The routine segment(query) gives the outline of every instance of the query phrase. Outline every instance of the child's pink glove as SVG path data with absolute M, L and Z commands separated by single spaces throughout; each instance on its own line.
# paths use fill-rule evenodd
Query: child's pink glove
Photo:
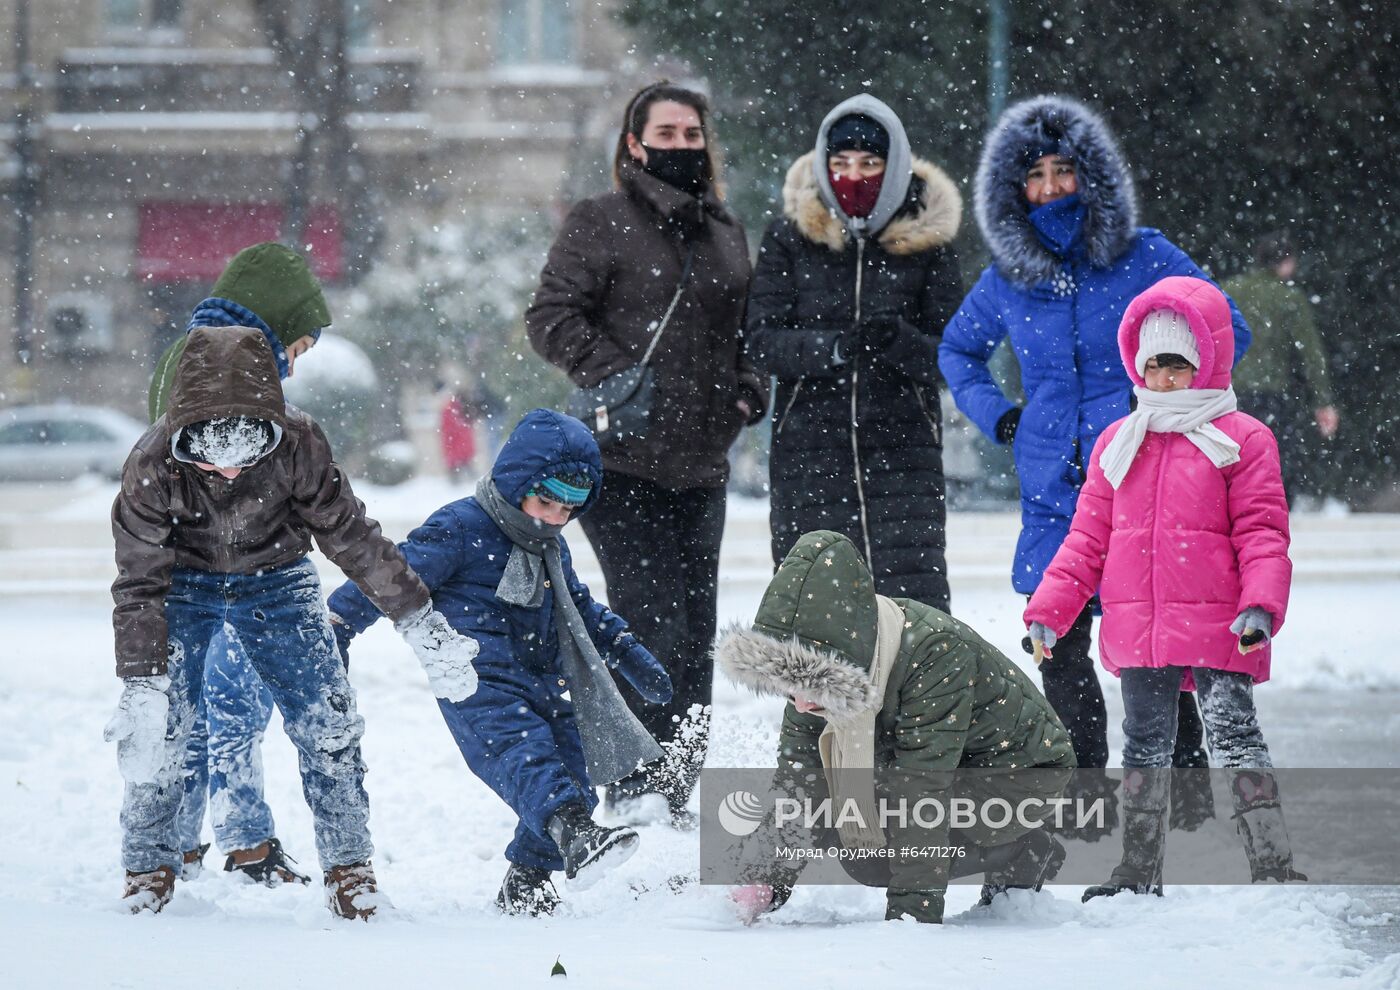
M 751 925 L 764 914 L 775 909 L 774 900 L 774 888 L 766 883 L 733 888 L 729 894 L 736 907 L 739 918 L 744 925 Z

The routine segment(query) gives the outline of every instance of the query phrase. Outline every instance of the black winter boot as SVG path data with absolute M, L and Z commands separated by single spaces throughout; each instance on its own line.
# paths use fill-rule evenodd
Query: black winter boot
M 1127 770 L 1123 781 L 1124 797 L 1123 857 L 1107 882 L 1086 888 L 1081 899 L 1083 903 L 1101 896 L 1114 896 L 1124 891 L 1162 896 L 1162 870 L 1171 781 L 1169 769 L 1134 769 Z
M 270 887 L 285 883 L 310 884 L 310 877 L 296 871 L 292 866 L 295 860 L 285 853 L 279 840 L 274 837 L 254 849 L 232 853 L 225 859 L 224 872 L 241 872 L 257 882 Z M 265 849 L 265 854 L 257 857 Z
M 1051 834 L 1043 829 L 1035 829 L 1012 843 L 984 851 L 983 856 L 986 876 L 979 900 L 980 905 L 989 905 L 996 895 L 1010 889 L 1027 889 L 1038 891 L 1057 874 L 1067 855 L 1063 845 Z
M 549 870 L 512 863 L 504 878 L 496 899 L 496 905 L 504 914 L 530 916 L 551 915 L 560 903 L 560 898 L 552 882 Z
M 1257 770 L 1239 770 L 1230 784 L 1237 825 L 1250 865 L 1252 882 L 1274 881 L 1285 882 L 1292 880 L 1304 881 L 1308 878 L 1294 869 L 1290 842 L 1283 818 L 1276 780 L 1272 774 Z
M 608 828 L 596 824 L 585 806 L 577 803 L 563 806 L 550 819 L 546 828 L 557 845 L 564 860 L 566 877 L 578 889 L 585 889 L 593 885 L 604 873 L 628 859 L 637 850 L 639 839 L 635 830 L 627 827 Z

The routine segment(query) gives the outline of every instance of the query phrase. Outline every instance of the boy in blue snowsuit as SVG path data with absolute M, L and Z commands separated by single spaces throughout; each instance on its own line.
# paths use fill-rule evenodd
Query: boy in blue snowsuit
M 603 468 L 597 443 L 582 422 L 559 413 L 538 408 L 523 417 L 474 495 L 447 504 L 414 530 L 400 548 L 453 628 L 479 642 L 477 692 L 461 703 L 439 701 L 440 710 L 469 767 L 519 815 L 520 821 L 505 853 L 510 865 L 496 902 L 507 914 L 549 914 L 560 901 L 549 874 L 562 868 L 576 888 L 587 886 L 634 852 L 639 839 L 632 828 L 604 828 L 593 823 L 594 786 L 611 783 L 663 754 L 627 708 L 608 672 L 616 671 L 653 704 L 668 701 L 672 687 L 663 666 L 632 637 L 624 620 L 596 601 L 574 573 L 568 548 L 560 532 L 568 519 L 587 510 L 599 495 Z M 344 652 L 352 638 L 380 618 L 379 610 L 349 581 L 330 597 L 333 627 Z

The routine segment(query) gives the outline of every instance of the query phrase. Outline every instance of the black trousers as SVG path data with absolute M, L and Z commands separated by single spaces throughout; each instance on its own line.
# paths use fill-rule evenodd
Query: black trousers
M 666 667 L 672 681 L 673 698 L 665 705 L 650 704 L 619 678 L 617 682 L 626 701 L 648 731 L 667 749 L 667 759 L 616 784 L 615 795 L 626 797 L 654 791 L 664 794 L 673 806 L 684 805 L 696 783 L 707 751 L 713 680 L 712 646 L 716 631 L 719 552 L 725 517 L 725 489 L 717 488 L 668 489 L 647 480 L 606 471 L 600 498 L 579 520 L 600 563 L 606 581 L 608 606 L 628 622 L 637 638 Z
M 1078 617 L 1067 634 L 1059 639 L 1052 651 L 1053 656 L 1040 665 L 1044 694 L 1069 733 L 1079 768 L 1106 768 L 1108 761 L 1107 725 L 1104 697 L 1090 650 L 1092 643 L 1092 606 L 1088 606 Z M 1202 768 L 1209 765 L 1203 745 L 1203 726 L 1195 698 L 1190 692 L 1178 692 L 1177 732 L 1172 765 L 1179 768 Z

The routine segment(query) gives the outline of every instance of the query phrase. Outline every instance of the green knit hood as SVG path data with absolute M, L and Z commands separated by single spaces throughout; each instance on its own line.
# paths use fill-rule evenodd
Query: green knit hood
M 266 242 L 243 249 L 230 262 L 211 290 L 210 296 L 230 300 L 249 309 L 267 323 L 285 347 L 304 336 L 310 335 L 333 322 L 320 284 L 301 255 L 282 244 Z
M 716 648 L 715 657 L 730 678 L 758 693 L 790 697 L 798 693 L 820 705 L 835 717 L 845 717 L 878 704 L 869 674 L 877 642 L 878 610 L 872 576 L 852 541 L 833 531 L 813 531 L 801 537 L 769 583 L 751 629 L 736 625 L 726 629 Z

